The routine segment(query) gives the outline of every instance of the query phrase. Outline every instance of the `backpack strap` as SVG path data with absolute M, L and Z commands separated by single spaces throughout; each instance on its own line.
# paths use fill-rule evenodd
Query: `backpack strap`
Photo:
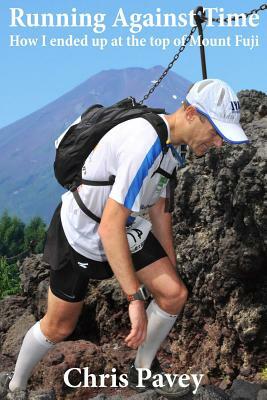
M 157 133 L 160 140 L 162 149 L 164 154 L 168 149 L 166 141 L 167 142 L 168 139 L 168 130 L 165 121 L 157 114 L 150 112 L 152 113 L 147 113 L 140 116 L 141 117 L 145 119 L 153 126 Z
M 158 167 L 156 171 L 154 171 L 153 175 L 151 176 L 153 176 L 157 173 L 161 174 L 162 175 L 168 179 L 171 180 L 169 179 L 173 179 L 173 174 L 174 173 L 170 174 L 166 171 L 164 170 L 160 167 Z
M 81 198 L 77 189 L 78 189 L 76 185 L 74 183 L 70 189 L 70 190 L 73 194 L 74 198 L 76 201 L 81 210 L 89 217 L 95 221 L 95 222 L 100 223 L 101 219 L 89 210 L 84 203 Z M 111 174 L 108 181 L 94 181 L 82 179 L 80 183 L 83 184 L 91 186 L 112 186 L 115 181 L 115 176 Z
M 83 184 L 91 186 L 112 186 L 114 184 L 115 180 L 115 176 L 113 175 L 111 175 L 108 181 L 93 181 L 89 180 L 81 179 L 81 184 Z
M 142 117 L 150 122 L 156 131 L 160 139 L 163 152 L 162 160 L 169 147 L 166 143 L 168 138 L 168 130 L 165 121 L 158 114 L 149 113 L 142 116 Z M 153 174 L 158 173 L 164 176 L 169 179 L 169 183 L 167 187 L 168 196 L 166 197 L 165 206 L 165 212 L 173 212 L 174 208 L 174 195 L 177 184 L 176 168 L 175 167 L 171 175 L 159 166 Z M 178 163 L 182 164 L 180 158 Z
M 174 201 L 175 189 L 177 185 L 177 168 L 174 168 L 173 173 L 172 173 L 168 184 L 166 189 L 167 193 L 167 195 L 165 203 L 165 212 L 166 212 L 170 213 L 174 211 Z
M 95 222 L 100 223 L 101 219 L 94 214 L 86 207 L 79 194 L 77 188 L 76 189 L 76 190 L 72 192 L 75 199 L 78 205 L 83 212 L 89 217 L 95 221 Z

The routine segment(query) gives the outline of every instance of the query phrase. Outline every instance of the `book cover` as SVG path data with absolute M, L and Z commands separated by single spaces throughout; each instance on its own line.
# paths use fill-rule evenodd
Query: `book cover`
M 173 328 L 160 348 L 158 357 L 165 375 L 164 380 L 155 374 L 149 389 L 138 397 L 143 398 L 157 398 L 156 388 L 177 384 L 186 388 L 191 381 L 191 399 L 256 399 L 266 395 L 267 386 L 266 331 L 267 288 L 265 267 L 266 259 L 266 208 L 264 204 L 266 163 L 267 98 L 266 94 L 267 4 L 250 0 L 246 2 L 224 0 L 199 4 L 193 1 L 176 2 L 172 0 L 151 2 L 64 0 L 46 1 L 18 0 L 3 0 L 1 4 L 1 37 L 0 188 L 0 350 L 0 372 L 13 371 L 25 333 L 46 314 L 50 271 L 42 256 L 47 228 L 64 191 L 54 177 L 55 140 L 92 104 L 108 106 L 130 96 L 147 106 L 165 109 L 168 115 L 179 109 L 191 85 L 199 80 L 216 78 L 228 83 L 238 95 L 239 102 L 231 104 L 238 112 L 241 105 L 241 124 L 252 143 L 239 145 L 225 144 L 221 149 L 213 149 L 199 159 L 188 150 L 185 167 L 178 170 L 173 217 L 173 233 L 177 262 L 177 270 L 189 293 L 188 299 Z M 110 398 L 128 398 L 137 394 L 129 386 L 129 368 L 137 351 L 127 346 L 125 339 L 130 329 L 127 301 L 116 279 L 99 281 L 90 281 L 82 311 L 73 332 L 44 355 L 32 368 L 27 388 L 30 398 L 63 399 Z M 139 376 L 141 386 L 149 377 L 149 370 Z

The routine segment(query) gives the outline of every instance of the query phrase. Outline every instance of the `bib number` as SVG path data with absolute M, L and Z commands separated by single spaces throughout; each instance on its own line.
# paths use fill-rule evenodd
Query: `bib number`
M 144 245 L 146 239 L 150 231 L 152 226 L 150 222 L 142 218 L 137 216 L 135 220 L 131 226 L 126 228 L 126 232 L 129 246 L 131 253 L 135 253 L 142 249 Z

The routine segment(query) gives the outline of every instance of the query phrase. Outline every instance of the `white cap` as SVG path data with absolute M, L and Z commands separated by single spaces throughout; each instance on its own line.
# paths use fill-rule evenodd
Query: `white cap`
M 205 116 L 213 126 L 219 135 L 226 141 L 232 144 L 238 144 L 250 142 L 240 124 L 240 104 L 236 95 L 229 85 L 218 79 L 207 79 L 195 83 L 186 96 L 186 101 L 197 109 L 197 111 Z

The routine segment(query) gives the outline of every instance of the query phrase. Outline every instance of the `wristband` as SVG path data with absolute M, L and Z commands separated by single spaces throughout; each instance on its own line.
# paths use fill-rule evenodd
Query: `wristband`
M 143 285 L 141 285 L 137 292 L 133 294 L 129 295 L 126 296 L 128 301 L 130 302 L 136 300 L 140 300 L 144 301 L 148 299 L 150 297 L 150 293 L 147 288 Z

